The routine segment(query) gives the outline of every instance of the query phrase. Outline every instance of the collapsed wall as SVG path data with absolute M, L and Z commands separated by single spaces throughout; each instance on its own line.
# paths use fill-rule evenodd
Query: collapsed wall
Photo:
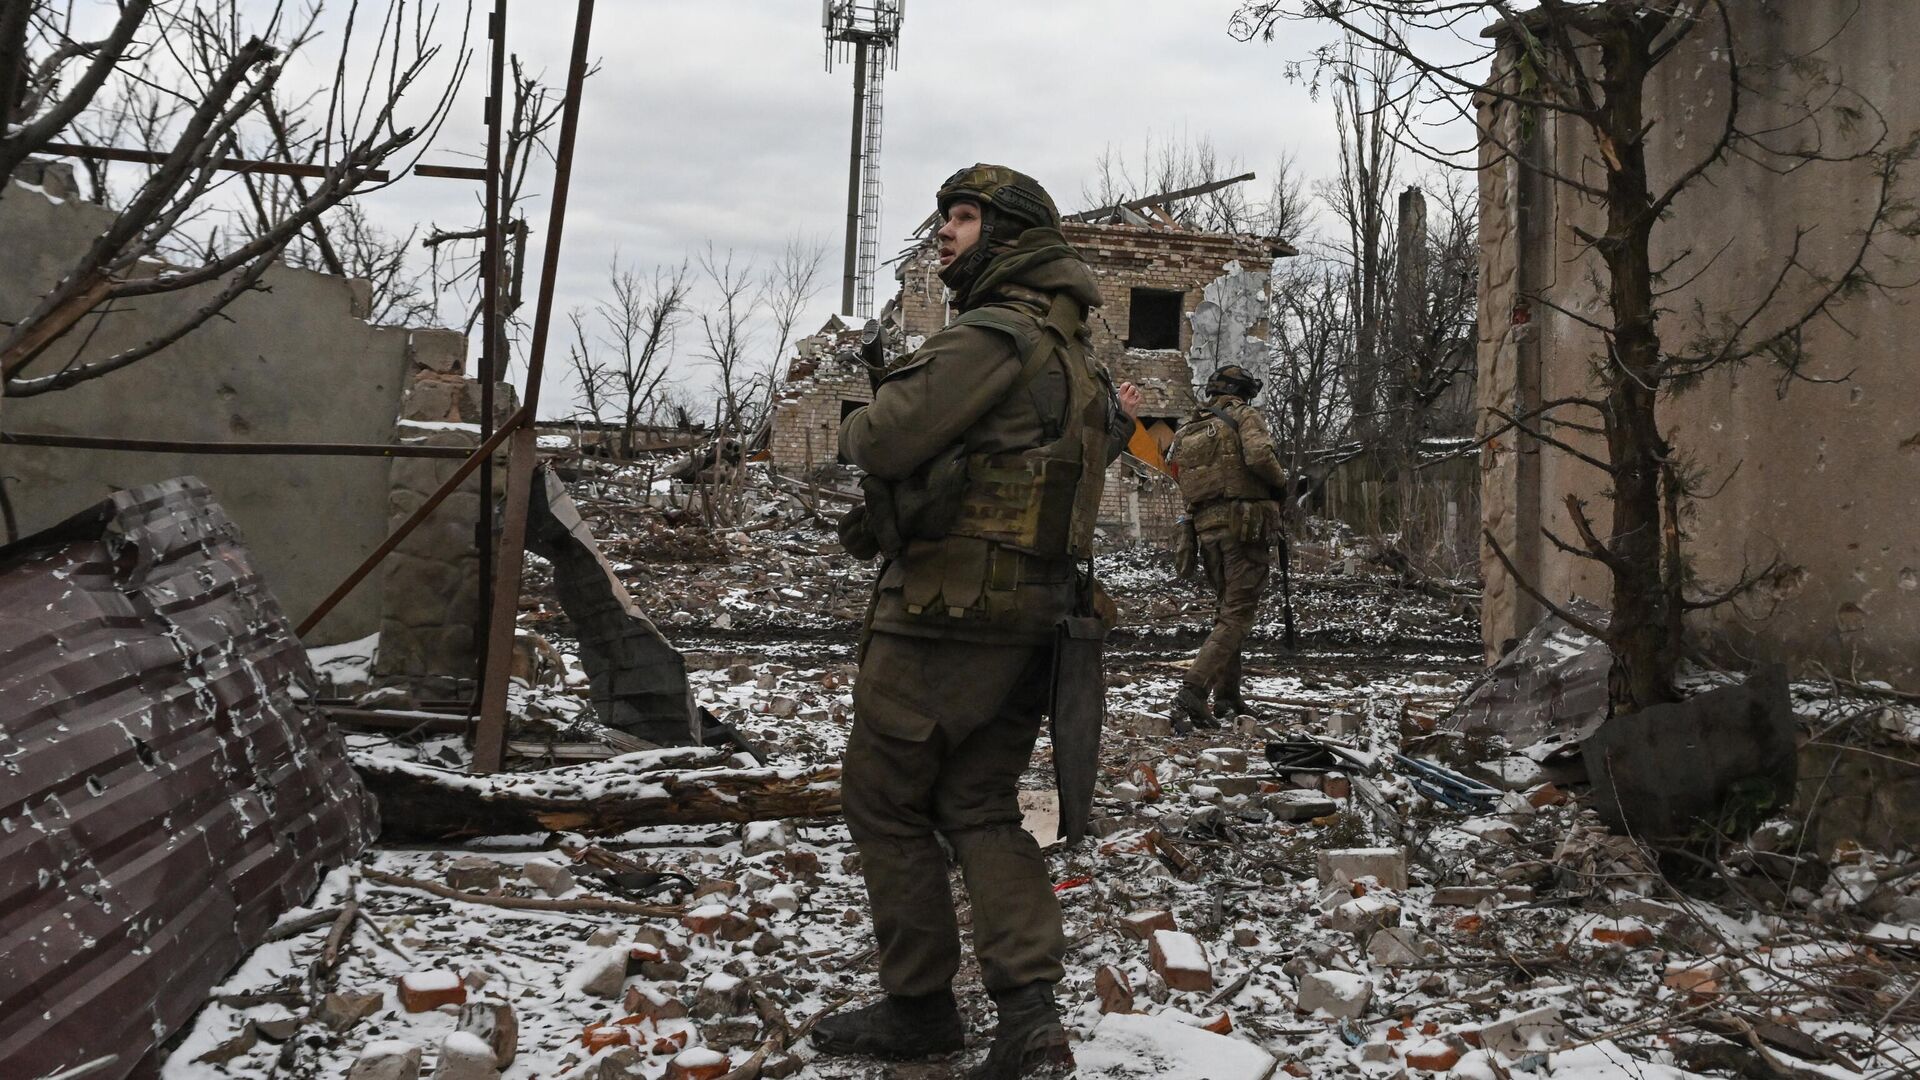
M 10 432 L 188 441 L 389 443 L 417 351 L 445 352 L 436 334 L 369 324 L 366 283 L 278 265 L 265 275 L 266 290 L 247 294 L 180 341 L 132 366 L 60 392 L 4 401 L 4 427 Z M 21 532 L 44 528 L 116 491 L 191 473 L 215 491 L 248 542 L 272 591 L 298 621 L 387 536 L 390 461 L 377 457 L 215 455 L 9 446 L 0 450 Z M 113 211 L 81 200 L 65 165 L 36 164 L 33 185 L 12 179 L 0 207 L 0 319 L 20 319 L 58 281 L 76 255 L 113 220 Z M 89 319 L 72 335 L 82 364 L 140 344 L 205 304 L 216 284 L 117 303 L 111 317 Z M 308 644 L 334 643 L 372 635 L 381 625 L 380 591 L 363 585 L 308 634 Z M 66 363 L 76 348 L 63 341 L 47 362 Z
M 1912 524 L 1913 491 L 1920 490 L 1920 374 L 1908 356 L 1920 329 L 1920 309 L 1907 294 L 1864 291 L 1803 331 L 1807 375 L 1838 384 L 1791 383 L 1763 359 L 1709 371 L 1682 393 L 1662 393 L 1660 428 L 1709 493 L 1684 514 L 1685 552 L 1705 594 L 1772 565 L 1773 571 L 1744 600 L 1688 617 L 1691 635 L 1726 659 L 1784 661 L 1797 673 L 1816 663 L 1851 678 L 1882 678 L 1907 691 L 1920 690 L 1920 535 Z M 1655 231 L 1653 261 L 1681 291 L 1664 300 L 1663 338 L 1683 348 L 1702 312 L 1710 335 L 1761 305 L 1778 277 L 1780 293 L 1756 330 L 1770 333 L 1845 264 L 1879 195 L 1873 160 L 1781 171 L 1734 154 L 1678 199 Z M 1606 348 L 1586 323 L 1606 311 L 1594 254 L 1576 231 L 1605 232 L 1602 209 L 1488 143 L 1480 176 L 1479 402 L 1485 432 L 1497 425 L 1488 408 L 1523 417 L 1546 401 L 1591 393 L 1593 367 Z M 1844 73 L 1848 91 L 1871 103 L 1896 143 L 1920 126 L 1920 102 L 1903 79 L 1904 43 L 1920 32 L 1920 6 L 1869 0 L 1865 14 L 1838 4 L 1732 11 L 1758 93 L 1742 97 L 1748 129 L 1786 128 L 1793 111 L 1778 105 L 1807 67 L 1773 63 L 1785 52 L 1818 44 L 1824 71 Z M 1526 580 L 1547 597 L 1610 602 L 1610 582 L 1603 567 L 1560 550 L 1542 535 L 1577 536 L 1566 500 L 1584 499 L 1600 536 L 1612 531 L 1603 473 L 1523 435 L 1506 431 L 1481 451 L 1483 523 Z M 1701 105 L 1701 73 L 1725 69 L 1705 38 L 1657 69 L 1648 85 L 1647 115 L 1661 117 L 1664 135 L 1648 141 L 1653 184 L 1669 181 L 1725 123 L 1725 104 Z M 1480 121 L 1563 177 L 1579 175 L 1596 153 L 1579 120 L 1558 115 L 1532 116 L 1487 99 Z M 1541 610 L 1484 547 L 1483 639 L 1490 657 L 1538 620 Z M 1604 460 L 1604 441 L 1560 427 L 1555 436 Z M 1810 269 L 1780 276 L 1792 251 Z M 1910 177 L 1895 197 L 1914 197 Z M 1891 279 L 1912 277 L 1896 264 Z

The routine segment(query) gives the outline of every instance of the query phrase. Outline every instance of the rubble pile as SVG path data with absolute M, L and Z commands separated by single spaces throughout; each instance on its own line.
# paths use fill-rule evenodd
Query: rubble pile
M 1247 696 L 1262 713 L 1176 738 L 1162 710 L 1208 614 L 1199 584 L 1171 581 L 1158 554 L 1128 549 L 1101 558 L 1105 578 L 1131 614 L 1110 655 L 1108 721 L 1091 840 L 1071 850 L 1056 844 L 1050 749 L 1044 738 L 1022 788 L 1029 827 L 1047 849 L 1071 944 L 1060 996 L 1084 1078 L 1464 1077 L 1898 1076 L 1920 1071 L 1920 853 L 1832 840 L 1801 811 L 1775 812 L 1750 832 L 1657 851 L 1604 828 L 1563 760 L 1536 760 L 1497 740 L 1449 731 L 1444 722 L 1481 671 L 1474 625 L 1439 596 L 1395 591 L 1393 575 L 1348 557 L 1330 533 L 1299 560 L 1294 592 L 1306 644 L 1297 656 L 1278 647 L 1276 589 L 1247 658 Z M 816 1056 L 803 1035 L 824 1014 L 878 992 L 858 856 L 837 817 L 641 827 L 606 836 L 558 829 L 423 847 L 383 846 L 336 875 L 222 986 L 164 1069 L 167 1077 L 554 1078 L 944 1077 L 961 1075 L 985 1048 L 992 1012 L 971 968 L 959 980 L 970 1050 L 947 1060 L 897 1066 Z M 768 767 L 803 770 L 837 764 L 851 720 L 854 635 L 871 568 L 848 559 L 805 505 L 676 547 L 649 547 L 654 530 L 676 530 L 660 506 L 610 512 L 581 497 L 618 562 L 622 579 L 685 654 L 697 704 L 734 727 Z M 1808 739 L 1892 752 L 1920 735 L 1920 707 L 1835 686 L 1794 685 L 1794 706 Z M 524 622 L 551 641 L 560 669 L 543 686 L 517 688 L 516 707 L 578 697 L 564 623 L 534 586 Z M 356 753 L 445 766 L 462 757 L 458 737 L 355 736 Z

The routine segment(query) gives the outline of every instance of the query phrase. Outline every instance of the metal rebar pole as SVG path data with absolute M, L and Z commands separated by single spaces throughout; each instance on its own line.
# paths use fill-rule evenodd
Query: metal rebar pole
M 507 694 L 515 622 L 522 581 L 525 533 L 536 444 L 533 426 L 537 411 L 561 248 L 592 23 L 594 0 L 579 0 L 559 137 L 555 152 L 555 176 L 521 414 L 526 419 L 511 441 L 503 525 L 496 564 L 485 668 L 480 692 L 481 710 L 474 744 L 473 771 L 482 773 L 498 771 L 504 755 Z
M 352 572 L 306 616 L 296 629 L 296 636 L 305 635 L 415 529 L 496 450 L 501 442 L 524 422 L 530 424 L 530 414 L 522 407 L 495 434 L 473 450 L 465 461 L 392 533 Z
M 416 445 L 309 442 L 225 442 L 198 440 L 134 439 L 49 433 L 3 432 L 0 436 L 0 445 L 12 445 L 111 451 L 253 456 L 332 456 L 465 459 L 472 452 L 466 448 Z
M 487 133 L 484 199 L 484 243 L 482 271 L 482 345 L 479 364 L 482 439 L 489 437 L 493 432 L 494 388 L 499 375 L 496 355 L 500 340 L 499 307 L 503 246 L 499 217 L 501 132 L 506 48 L 506 0 L 496 0 L 488 22 L 491 44 L 489 92 L 484 111 Z M 473 637 L 476 647 L 475 680 L 485 677 L 494 547 L 493 468 L 491 458 L 481 463 L 475 533 L 477 564 L 478 599 Z

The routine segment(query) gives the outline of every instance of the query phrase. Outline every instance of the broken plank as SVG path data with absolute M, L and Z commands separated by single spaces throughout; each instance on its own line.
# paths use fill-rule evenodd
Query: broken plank
M 718 768 L 651 771 L 642 764 L 652 753 L 542 771 L 480 777 L 399 760 L 364 757 L 355 760 L 356 771 L 379 800 L 383 838 L 392 841 L 447 840 L 474 836 L 559 831 L 608 836 L 649 825 L 717 823 L 837 815 L 840 810 L 839 768 L 830 766 L 801 769 L 736 769 Z
M 449 899 L 470 903 L 516 910 L 607 913 L 663 918 L 677 917 L 686 911 L 685 906 L 644 904 L 590 897 L 562 899 L 489 895 L 458 890 L 435 882 L 412 878 L 368 868 L 362 871 L 367 879 L 398 888 L 414 889 Z

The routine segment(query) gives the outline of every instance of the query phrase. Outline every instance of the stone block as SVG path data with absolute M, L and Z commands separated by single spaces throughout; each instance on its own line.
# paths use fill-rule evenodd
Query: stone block
M 504 1001 L 471 1001 L 462 1006 L 455 1030 L 473 1035 L 488 1044 L 498 1068 L 504 1069 L 513 1063 L 517 1054 L 518 1034 L 519 1030 L 517 1016 L 511 1005 Z
M 1408 927 L 1388 927 L 1373 933 L 1367 940 L 1366 954 L 1373 963 L 1389 967 L 1405 967 L 1426 962 L 1440 953 L 1437 943 Z
M 584 993 L 592 997 L 610 1000 L 620 998 L 627 977 L 628 947 L 615 944 L 592 955 L 575 970 L 569 981 Z
M 1265 794 L 1260 801 L 1262 805 L 1277 821 L 1290 822 L 1306 821 L 1336 813 L 1338 806 L 1335 801 L 1317 792 L 1294 789 Z
M 617 1046 L 599 1055 L 593 1063 L 593 1070 L 589 1075 L 592 1080 L 640 1080 L 645 1074 L 642 1057 L 639 1050 L 631 1046 Z
M 464 371 L 468 345 L 466 336 L 458 331 L 439 329 L 423 329 L 410 332 L 408 347 L 410 357 L 418 368 L 438 373 L 458 375 Z
M 1381 887 L 1392 889 L 1406 889 L 1408 882 L 1405 850 L 1397 848 L 1324 849 L 1316 854 L 1318 876 L 1323 885 L 1342 884 L 1368 878 Z
M 1475 908 L 1484 903 L 1497 899 L 1501 894 L 1501 888 L 1493 886 L 1448 886 L 1435 889 L 1431 902 L 1435 906 Z
M 323 999 L 318 1011 L 318 1019 L 335 1031 L 346 1031 L 379 1010 L 385 1002 L 385 994 L 378 991 L 349 991 L 330 992 Z
M 436 1065 L 430 1080 L 497 1080 L 498 1066 L 491 1048 L 484 1039 L 465 1031 L 455 1031 L 447 1036 L 441 1045 Z
M 501 864 L 480 856 L 468 854 L 455 858 L 445 871 L 444 880 L 448 886 L 455 889 L 485 892 L 498 887 L 502 873 Z
M 791 844 L 791 835 L 786 825 L 778 821 L 760 821 L 748 823 L 745 828 L 742 841 L 743 851 L 748 857 L 782 851 Z
M 398 995 L 404 1010 L 414 1013 L 429 1011 L 445 1005 L 461 1005 L 467 1000 L 467 989 L 455 973 L 444 968 L 413 972 L 402 976 L 397 981 Z
M 1546 1005 L 1483 1025 L 1476 1032 L 1478 1044 L 1484 1049 L 1514 1057 L 1556 1049 L 1566 1038 L 1568 1030 L 1561 1020 L 1559 1006 Z
M 1213 978 L 1210 964 L 1203 944 L 1192 935 L 1172 930 L 1159 929 L 1154 931 L 1150 940 L 1149 962 L 1169 987 L 1176 990 L 1204 992 L 1213 989 Z
M 364 1048 L 349 1069 L 346 1080 L 418 1080 L 421 1068 L 421 1052 L 419 1046 L 399 1040 L 383 1040 L 371 1043 Z
M 1134 992 L 1130 981 L 1122 970 L 1111 965 L 1102 965 L 1096 971 L 1094 984 L 1100 1013 L 1129 1012 L 1134 1011 Z
M 688 1015 L 687 1006 L 679 998 L 663 994 L 651 988 L 636 985 L 626 988 L 623 1005 L 629 1015 L 643 1018 L 657 1025 L 663 1021 L 683 1018 Z
M 1401 919 L 1401 909 L 1399 904 L 1377 894 L 1369 894 L 1338 904 L 1328 914 L 1330 926 L 1334 929 L 1364 937 L 1381 929 L 1399 926 Z
M 551 897 L 562 897 L 577 887 L 572 873 L 567 867 L 553 861 L 544 859 L 533 859 L 522 865 L 523 876 Z
M 1248 759 L 1247 752 L 1243 749 L 1231 747 L 1214 747 L 1201 752 L 1199 756 L 1201 761 L 1210 767 L 1222 772 L 1238 773 L 1246 771 Z
M 710 1019 L 741 1015 L 752 1007 L 751 985 L 741 979 L 723 972 L 715 972 L 703 981 L 696 993 L 690 1012 L 695 1018 Z
M 1371 980 L 1359 974 L 1341 971 L 1323 971 L 1306 975 L 1300 982 L 1297 1002 L 1299 1010 L 1309 1013 L 1323 1011 L 1335 1019 L 1356 1019 L 1363 1015 L 1375 989 Z

